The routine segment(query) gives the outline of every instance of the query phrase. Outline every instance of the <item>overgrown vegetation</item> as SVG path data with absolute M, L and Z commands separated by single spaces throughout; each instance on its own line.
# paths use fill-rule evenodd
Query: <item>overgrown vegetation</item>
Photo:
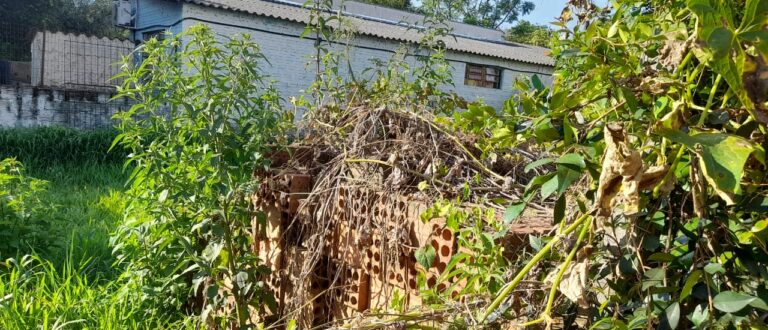
M 103 129 L 88 131 L 82 131 L 56 126 L 50 127 L 28 128 L 8 128 L 0 130 L 0 159 L 13 157 L 32 171 L 43 170 L 56 167 L 85 164 L 121 164 L 127 154 L 124 149 L 115 149 L 110 152 L 110 145 L 119 132 L 113 129 Z
M 182 314 L 170 319 L 150 319 L 139 313 L 141 292 L 126 286 L 121 277 L 121 267 L 115 265 L 109 236 L 121 221 L 124 208 L 123 186 L 126 179 L 118 156 L 108 153 L 110 140 L 114 138 L 114 133 L 78 131 L 59 128 L 0 129 L 3 142 L 1 150 L 3 156 L 28 160 L 30 165 L 24 166 L 12 158 L 2 160 L 3 169 L 0 173 L 0 197 L 4 209 L 0 229 L 3 236 L 0 269 L 0 323 L 2 329 L 28 329 L 32 328 L 57 329 L 81 328 L 106 329 L 181 328 L 185 319 Z
M 46 182 L 41 180 L 28 177 L 24 175 L 22 165 L 14 159 L 9 158 L 0 161 L 0 223 L 4 224 L 0 233 L 0 255 L 6 256 L 19 250 L 25 245 L 47 242 L 50 237 L 39 237 L 48 231 L 46 223 L 34 217 L 41 212 L 42 204 L 38 194 L 44 189 Z
M 339 181 L 365 172 L 389 193 L 419 195 L 434 203 L 421 217 L 425 224 L 440 218 L 454 234 L 460 251 L 440 269 L 438 280 L 463 283 L 449 288 L 429 283 L 428 271 L 436 266 L 438 252 L 431 244 L 407 247 L 420 267 L 415 283 L 424 304 L 410 307 L 398 292 L 385 306 L 354 322 L 355 328 L 438 325 L 456 328 L 563 325 L 599 329 L 763 327 L 768 306 L 765 151 L 768 116 L 768 36 L 768 4 L 760 0 L 616 1 L 608 12 L 587 2 L 573 1 L 563 13 L 551 50 L 558 63 L 553 85 L 545 87 L 537 77 L 516 82 L 517 94 L 499 110 L 441 91 L 452 82 L 441 41 L 449 32 L 440 20 L 430 20 L 414 62 L 412 48 L 404 48 L 388 61 L 375 63 L 365 78 L 343 76 L 346 50 L 328 48 L 354 37 L 340 17 L 321 14 L 331 2 L 317 2 L 306 34 L 318 37 L 313 99 L 294 103 L 308 111 L 300 143 L 325 146 L 330 159 L 319 169 L 320 189 L 309 200 L 320 206 L 339 194 Z M 37 256 L 10 258 L 0 275 L 0 326 L 8 329 L 78 327 L 102 328 L 259 327 L 263 315 L 275 311 L 275 302 L 262 281 L 268 271 L 253 252 L 254 235 L 265 226 L 266 216 L 248 201 L 257 186 L 251 171 L 267 168 L 269 152 L 287 145 L 292 119 L 280 107 L 280 98 L 258 69 L 264 60 L 248 36 L 216 38 L 208 27 L 197 26 L 180 36 L 149 40 L 141 50 L 147 56 L 139 67 L 126 62 L 120 95 L 137 101 L 129 111 L 119 114 L 121 132 L 114 144 L 129 149 L 130 189 L 123 194 L 117 161 L 127 154 L 105 154 L 109 132 L 79 133 L 59 129 L 0 131 L 3 156 L 18 156 L 28 168 L 11 159 L 0 163 L 0 222 L 3 256 L 32 252 Z M 526 210 L 553 208 L 553 235 L 531 238 L 528 250 L 505 251 L 507 230 Z M 316 234 L 305 239 L 320 251 L 325 243 Z M 317 221 L 304 226 L 320 234 L 328 223 Z M 110 244 L 105 238 L 125 214 Z M 384 245 L 382 251 L 397 251 L 398 245 Z M 77 218 L 77 225 L 62 225 Z M 390 230 L 379 223 L 375 230 Z
M 528 325 L 543 323 L 549 326 L 560 316 L 568 325 L 578 319 L 580 325 L 598 328 L 734 328 L 764 324 L 763 313 L 766 309 L 764 221 L 765 177 L 765 79 L 768 40 L 765 36 L 768 8 L 765 1 L 616 1 L 610 14 L 587 3 L 576 2 L 562 14 L 559 33 L 569 36 L 553 45 L 553 54 L 557 61 L 556 81 L 549 89 L 535 82 L 520 87 L 532 90 L 513 99 L 498 129 L 516 133 L 504 136 L 508 144 L 537 143 L 551 155 L 528 167 L 532 168 L 549 163 L 552 170 L 531 180 L 522 201 L 555 198 L 555 220 L 559 229 L 482 313 L 480 321 L 499 321 L 513 312 L 503 307 L 524 279 L 542 279 L 552 288 L 531 306 L 547 306 L 528 315 Z M 509 210 L 510 217 L 516 215 L 525 204 L 514 204 Z M 566 27 L 577 16 L 575 28 Z
M 252 252 L 253 240 L 249 197 L 256 184 L 252 180 L 252 172 L 269 164 L 265 154 L 283 137 L 290 118 L 279 106 L 280 97 L 258 69 L 266 61 L 248 35 L 228 37 L 216 36 L 209 27 L 199 25 L 181 35 L 147 42 L 140 49 L 146 56 L 142 64 L 136 67 L 127 59 L 122 77 L 126 80 L 118 95 L 136 101 L 136 105 L 117 116 L 122 133 L 114 141 L 132 151 L 127 164 L 134 168 L 130 178 L 129 201 L 126 211 L 127 217 L 115 238 L 120 261 L 126 265 L 129 281 L 144 292 L 146 315 L 175 315 L 180 309 L 199 315 L 201 323 L 226 327 L 233 324 L 242 329 L 255 325 L 257 312 L 274 307 L 274 300 L 258 280 L 268 271 Z M 266 221 L 262 213 L 257 218 Z
M 79 33 L 107 37 L 117 38 L 126 36 L 126 30 L 114 26 L 112 19 L 113 2 L 109 0 L 28 0 L 26 1 L 5 1 L 0 4 L 0 16 L 3 17 L 4 28 L 13 31 L 39 31 L 44 29 L 74 33 Z M 24 35 L 32 40 L 32 35 Z
M 505 33 L 505 39 L 509 41 L 525 44 L 535 45 L 545 47 L 549 47 L 550 41 L 554 37 L 554 33 L 548 26 L 536 24 L 525 20 L 522 20 L 508 29 Z

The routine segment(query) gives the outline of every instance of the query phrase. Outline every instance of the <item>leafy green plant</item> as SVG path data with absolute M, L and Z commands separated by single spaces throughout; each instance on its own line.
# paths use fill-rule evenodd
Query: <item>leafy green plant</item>
M 274 308 L 274 300 L 260 280 L 267 270 L 252 252 L 251 220 L 253 215 L 248 199 L 257 183 L 252 182 L 252 170 L 269 165 L 264 156 L 277 141 L 289 123 L 281 108 L 278 95 L 258 68 L 265 60 L 248 35 L 231 37 L 217 36 L 206 26 L 195 26 L 180 35 L 147 42 L 138 50 L 146 54 L 143 62 L 135 66 L 126 60 L 123 77 L 126 81 L 117 94 L 137 101 L 130 110 L 117 115 L 122 132 L 115 141 L 133 152 L 128 161 L 135 169 L 131 175 L 130 201 L 125 221 L 114 238 L 119 257 L 128 269 L 128 276 L 143 289 L 151 313 L 167 313 L 182 309 L 200 314 L 201 321 L 223 325 L 235 324 L 241 328 L 252 326 L 251 313 L 262 309 L 265 302 Z M 264 215 L 256 212 L 259 224 L 266 221 Z
M 31 246 L 45 247 L 48 237 L 44 237 L 50 224 L 38 216 L 43 208 L 43 204 L 39 197 L 40 193 L 44 190 L 47 182 L 30 177 L 25 175 L 22 165 L 13 158 L 0 160 L 0 256 L 16 255 L 19 251 Z
M 614 1 L 612 11 L 599 10 L 593 4 L 576 2 L 563 12 L 558 33 L 570 36 L 555 42 L 552 51 L 557 61 L 556 80 L 549 89 L 536 82 L 520 83 L 521 91 L 509 104 L 502 119 L 508 130 L 507 143 L 537 143 L 551 156 L 529 166 L 529 170 L 547 164 L 551 169 L 531 180 L 521 201 L 507 210 L 512 218 L 528 203 L 539 198 L 555 202 L 555 220 L 560 230 L 524 266 L 479 317 L 485 322 L 504 315 L 503 302 L 532 269 L 549 261 L 559 266 L 550 269 L 550 293 L 527 324 L 552 323 L 555 317 L 571 317 L 578 308 L 592 328 L 733 328 L 763 324 L 763 311 L 768 310 L 765 279 L 766 253 L 764 232 L 766 108 L 765 78 L 768 43 L 764 28 L 768 20 L 766 1 L 691 0 L 687 1 Z M 576 242 L 563 249 L 559 242 Z M 568 25 L 573 16 L 580 18 L 575 24 Z
M 451 72 L 452 68 L 445 56 L 445 40 L 450 38 L 451 28 L 446 24 L 444 16 L 426 16 L 422 22 L 416 24 L 424 28 L 410 27 L 419 30 L 421 38 L 416 46 L 405 44 L 401 45 L 390 59 L 386 61 L 371 59 L 372 66 L 363 70 L 363 74 L 370 74 L 370 81 L 362 81 L 371 86 L 360 87 L 361 98 L 365 99 L 372 103 L 384 105 L 394 108 L 414 109 L 419 108 L 428 108 L 435 113 L 447 114 L 462 106 L 464 102 L 455 93 L 443 91 L 454 84 Z
M 343 1 L 337 3 L 327 0 L 309 0 L 303 5 L 311 9 L 308 21 L 301 36 L 303 38 L 310 36 L 314 39 L 315 54 L 308 66 L 312 66 L 315 72 L 315 79 L 309 87 L 311 102 L 302 97 L 295 101 L 294 105 L 299 107 L 324 108 L 322 112 L 311 111 L 307 113 L 307 120 L 317 120 L 323 122 L 337 118 L 346 99 L 351 92 L 350 86 L 354 85 L 355 79 L 349 54 L 352 48 L 352 42 L 356 33 L 356 29 L 342 13 L 344 6 Z M 335 5 L 340 9 L 334 10 Z
M 510 260 L 505 257 L 501 242 L 508 233 L 508 227 L 496 217 L 492 209 L 485 210 L 481 208 L 463 209 L 450 202 L 438 202 L 421 215 L 422 221 L 427 222 L 435 218 L 445 219 L 446 227 L 456 234 L 459 253 L 454 254 L 438 278 L 437 283 L 446 283 L 453 279 L 453 286 L 446 288 L 442 293 L 435 289 L 420 292 L 424 296 L 443 303 L 447 301 L 469 300 L 497 293 L 504 283 L 503 276 L 510 264 Z M 416 255 L 426 254 L 425 262 L 419 262 L 426 268 L 430 267 L 435 255 L 434 247 L 429 245 L 421 248 Z M 423 277 L 419 283 L 421 287 L 426 287 L 426 282 Z

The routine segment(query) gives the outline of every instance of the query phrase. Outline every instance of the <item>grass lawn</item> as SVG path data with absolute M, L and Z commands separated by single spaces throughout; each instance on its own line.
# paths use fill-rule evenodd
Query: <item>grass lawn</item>
M 29 169 L 28 175 L 48 181 L 48 189 L 40 196 L 50 207 L 50 235 L 55 239 L 50 246 L 40 251 L 39 255 L 59 265 L 68 260 L 80 263 L 89 260 L 91 270 L 107 277 L 114 270 L 112 252 L 109 239 L 111 233 L 121 221 L 125 198 L 123 194 L 126 178 L 119 164 L 82 164 L 78 166 L 73 164 L 36 169 Z
M 104 157 L 111 141 L 106 133 L 81 133 L 54 128 L 0 130 L 0 147 L 0 158 L 15 157 L 26 165 L 25 175 L 48 181 L 46 190 L 38 193 L 44 207 L 32 216 L 43 223 L 32 239 L 24 240 L 16 254 L 3 254 L 0 265 L 0 329 L 175 329 L 188 327 L 191 322 L 180 315 L 181 323 L 148 317 L 142 313 L 141 288 L 131 287 L 121 278 L 122 270 L 114 261 L 110 237 L 122 220 L 126 199 L 124 186 L 127 175 L 113 155 Z

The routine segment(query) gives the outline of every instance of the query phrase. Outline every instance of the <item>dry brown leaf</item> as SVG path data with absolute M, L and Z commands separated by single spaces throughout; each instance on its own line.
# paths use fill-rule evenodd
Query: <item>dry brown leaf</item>
M 625 215 L 633 215 L 640 211 L 640 192 L 652 188 L 661 182 L 669 170 L 668 166 L 662 165 L 647 167 L 643 164 L 640 153 L 629 146 L 623 126 L 616 124 L 608 124 L 605 128 L 606 149 L 604 154 L 602 171 L 600 176 L 596 202 L 598 216 L 608 217 L 612 214 L 613 206 L 616 202 L 616 196 L 621 190 Z M 671 190 L 674 181 L 670 180 L 662 189 L 666 191 Z
M 589 263 L 589 259 L 585 258 L 585 259 L 575 263 L 572 263 L 570 267 L 565 272 L 558 288 L 563 295 L 573 302 L 578 302 L 583 298 L 584 292 L 587 286 Z
M 665 40 L 664 44 L 659 51 L 659 57 L 658 62 L 668 70 L 673 71 L 678 67 L 684 58 L 687 53 L 690 46 L 689 42 L 685 40 Z

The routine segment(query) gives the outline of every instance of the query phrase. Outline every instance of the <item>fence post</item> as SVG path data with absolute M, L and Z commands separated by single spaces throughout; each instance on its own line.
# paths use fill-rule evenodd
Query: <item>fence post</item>
M 46 40 L 47 30 L 44 28 L 43 32 L 42 45 L 41 61 L 40 72 L 40 81 L 39 86 L 43 86 L 45 85 L 44 80 L 45 64 L 46 54 Z

